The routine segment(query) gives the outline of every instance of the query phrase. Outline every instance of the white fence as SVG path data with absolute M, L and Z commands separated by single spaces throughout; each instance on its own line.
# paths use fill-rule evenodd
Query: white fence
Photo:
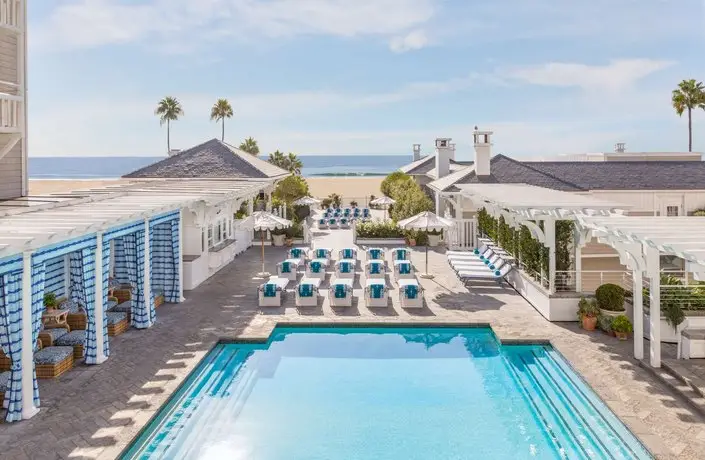
M 447 246 L 451 249 L 463 249 L 474 248 L 476 244 L 477 230 L 477 223 L 476 219 L 457 219 L 454 226 L 447 232 Z

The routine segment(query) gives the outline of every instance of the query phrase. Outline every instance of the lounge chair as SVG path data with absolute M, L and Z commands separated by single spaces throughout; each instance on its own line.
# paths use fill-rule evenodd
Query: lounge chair
M 358 218 L 361 217 L 361 212 L 359 208 L 354 208 L 353 212 L 353 216 L 354 218 Z
M 380 260 L 368 260 L 365 265 L 365 274 L 367 279 L 374 278 L 379 278 L 384 279 L 386 276 L 386 271 L 384 261 Z
M 330 215 L 333 214 L 334 210 L 333 208 L 329 207 L 328 209 L 327 207 L 326 213 Z
M 83 305 L 73 300 L 66 299 L 59 304 L 59 308 L 68 310 L 66 321 L 70 329 L 73 330 L 86 329 L 87 325 L 87 314 Z M 109 291 L 115 292 L 115 288 L 109 289 Z M 116 285 L 120 287 L 120 284 Z
M 338 278 L 331 283 L 329 290 L 330 307 L 341 307 L 352 306 L 353 288 L 353 279 L 347 278 L 348 279 Z
M 300 265 L 304 263 L 305 262 L 308 250 L 307 248 L 297 247 L 295 248 L 291 248 L 288 252 L 288 258 L 291 259 L 296 259 L 301 260 Z
M 413 267 L 410 261 L 406 260 L 394 260 L 393 272 L 394 279 L 398 281 L 404 279 L 415 278 L 414 271 Z
M 46 329 L 42 328 L 39 333 L 38 340 L 41 341 L 42 347 L 48 347 L 53 346 L 58 339 L 63 336 L 69 333 L 69 329 L 62 327 L 58 327 L 56 328 L 52 328 Z
M 317 258 L 308 262 L 305 273 L 305 277 L 310 278 L 315 278 L 324 279 L 326 275 L 326 271 L 328 264 L 328 259 L 322 258 Z
M 391 250 L 391 255 L 392 261 L 403 260 L 409 260 L 410 258 L 410 250 L 407 248 L 395 248 Z
M 487 264 L 481 261 L 465 262 L 456 262 L 451 265 L 456 272 L 464 270 L 475 271 L 482 271 L 483 267 L 491 271 L 497 270 L 501 268 L 507 262 L 503 259 L 500 258 L 495 261 L 491 263 Z
M 349 208 L 345 208 L 343 211 L 343 216 L 346 217 L 350 217 L 351 215 L 351 209 Z
M 321 278 L 310 278 L 304 277 L 297 286 L 295 296 L 295 302 L 296 306 L 318 306 L 319 288 L 321 282 Z
M 108 332 L 108 336 L 115 336 L 119 335 L 124 332 L 129 328 L 130 324 L 128 321 L 126 313 L 117 311 L 107 311 L 106 313 Z
M 354 248 L 343 248 L 345 249 L 340 249 L 338 252 L 338 259 L 341 260 L 345 260 L 343 259 L 350 260 L 348 259 L 356 260 L 357 258 L 357 250 Z
M 258 287 L 258 299 L 260 307 L 280 307 L 282 303 L 282 298 L 289 281 L 287 278 L 271 277 L 269 280 Z
M 513 268 L 513 266 L 509 264 L 505 264 L 499 270 L 491 271 L 485 268 L 476 270 L 461 270 L 457 272 L 458 277 L 465 283 L 472 280 L 495 280 L 501 284 L 504 278 Z
M 36 376 L 39 379 L 53 379 L 58 377 L 72 368 L 74 363 L 74 352 L 73 347 L 53 346 L 43 348 L 40 343 L 39 350 L 34 353 L 34 357 Z
M 388 307 L 388 291 L 385 280 L 376 278 L 371 278 L 366 280 L 365 291 L 365 299 L 367 307 Z
M 479 257 L 461 258 L 448 258 L 449 263 L 453 266 L 457 264 L 467 264 L 484 265 L 489 266 L 496 263 L 500 260 L 502 260 L 501 256 L 497 254 L 494 254 L 488 258 L 480 259 Z
M 10 390 L 10 381 L 11 371 L 5 371 L 0 373 L 0 405 L 3 405 L 5 393 Z
M 384 250 L 381 248 L 368 248 L 366 251 L 366 259 L 367 261 L 374 260 L 384 260 Z
M 331 258 L 331 249 L 327 248 L 315 248 L 317 249 L 312 249 L 311 255 L 311 259 L 325 259 L 330 260 Z
M 418 283 L 417 279 L 399 279 L 399 289 L 400 303 L 403 308 L 423 308 L 423 288 Z
M 64 335 L 57 339 L 54 345 L 64 347 L 72 347 L 73 351 L 74 361 L 82 359 L 85 354 L 86 330 L 75 330 L 77 331 L 72 331 Z
M 126 301 L 121 303 L 117 303 L 116 301 L 109 300 L 106 307 L 108 311 L 115 312 L 121 312 L 126 314 L 128 324 L 131 324 L 131 300 Z
M 365 218 L 369 218 L 370 216 L 370 212 L 369 208 L 364 208 L 362 211 L 362 217 Z
M 342 228 L 349 228 L 349 219 L 346 217 L 341 217 L 339 221 L 339 227 Z
M 333 217 L 328 220 L 328 226 L 330 229 L 334 228 L 338 228 L 338 223 L 337 218 Z
M 320 229 L 324 229 L 328 228 L 328 223 L 327 216 L 325 216 L 325 217 L 318 220 L 318 228 Z
M 278 263 L 277 266 L 277 276 L 281 278 L 286 278 L 292 281 L 296 281 L 299 267 L 300 259 L 288 259 Z
M 350 278 L 354 279 L 355 275 L 355 267 L 356 261 L 352 259 L 345 259 L 335 262 L 335 272 L 336 278 Z

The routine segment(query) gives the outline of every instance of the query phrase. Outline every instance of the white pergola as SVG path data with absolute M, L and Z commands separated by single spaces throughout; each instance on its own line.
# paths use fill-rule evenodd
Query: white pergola
M 692 272 L 697 279 L 705 279 L 705 217 L 627 217 L 623 216 L 601 217 L 580 216 L 577 220 L 581 226 L 592 233 L 601 242 L 612 246 L 620 255 L 621 262 L 633 271 L 634 330 L 634 354 L 636 359 L 643 359 L 643 303 L 642 290 L 644 272 L 650 281 L 649 297 L 650 315 L 650 365 L 659 368 L 661 363 L 660 298 L 660 253 L 678 256 L 686 261 L 686 271 Z
M 556 258 L 555 221 L 560 220 L 577 220 L 578 216 L 607 216 L 621 212 L 630 207 L 621 203 L 600 200 L 586 195 L 549 189 L 525 184 L 456 184 L 462 196 L 468 198 L 479 208 L 483 207 L 495 218 L 504 217 L 505 222 L 513 228 L 527 227 L 534 237 L 549 249 L 549 291 L 555 293 Z M 587 233 L 577 231 L 575 235 L 576 288 L 580 289 L 581 255 L 581 249 L 587 241 Z M 536 222 L 543 221 L 543 230 Z M 462 209 L 458 204 L 454 203 L 457 209 Z

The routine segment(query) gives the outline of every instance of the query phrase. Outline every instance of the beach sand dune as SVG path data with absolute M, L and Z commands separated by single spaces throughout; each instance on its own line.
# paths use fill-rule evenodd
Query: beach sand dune
M 361 205 L 365 204 L 370 195 L 381 196 L 379 188 L 384 177 L 313 177 L 307 179 L 311 195 L 320 199 L 324 198 L 333 193 L 341 195 L 346 203 L 355 199 Z M 83 180 L 68 179 L 64 180 L 29 180 L 30 195 L 37 195 L 63 193 L 75 190 L 91 188 L 98 188 L 131 182 L 125 179 L 105 180 Z

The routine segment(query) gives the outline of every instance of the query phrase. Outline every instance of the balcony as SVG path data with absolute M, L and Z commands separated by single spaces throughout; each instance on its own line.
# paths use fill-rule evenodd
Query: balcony
M 22 0 L 0 0 L 0 29 L 2 29 L 13 32 L 18 33 L 20 32 L 21 21 L 20 21 L 22 9 L 23 9 Z
M 12 95 L 5 93 L 0 93 L 0 133 L 11 133 L 9 134 L 21 133 L 22 119 L 22 111 L 23 97 Z

